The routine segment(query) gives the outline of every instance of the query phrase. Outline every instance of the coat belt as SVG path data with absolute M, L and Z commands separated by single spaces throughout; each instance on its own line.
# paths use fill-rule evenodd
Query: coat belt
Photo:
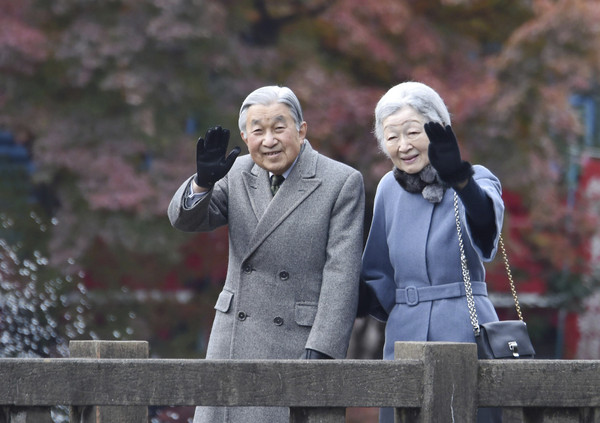
M 460 297 L 466 295 L 464 282 L 458 282 L 441 285 L 419 287 L 409 286 L 403 289 L 396 289 L 396 304 L 406 304 L 410 306 L 416 305 L 420 302 L 431 301 L 450 298 Z M 480 295 L 487 296 L 487 287 L 485 282 L 471 282 L 473 295 Z

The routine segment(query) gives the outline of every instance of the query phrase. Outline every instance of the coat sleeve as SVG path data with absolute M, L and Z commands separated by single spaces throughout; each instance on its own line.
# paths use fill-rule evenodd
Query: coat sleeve
M 323 271 L 323 276 L 317 311 L 313 325 L 306 344 L 306 348 L 313 349 L 335 358 L 345 358 L 355 318 L 358 298 L 358 287 L 360 267 L 360 259 L 363 242 L 364 212 L 364 186 L 362 176 L 359 172 L 353 171 L 348 177 L 342 187 L 333 206 L 328 229 L 328 239 L 325 253 L 327 258 Z
M 364 300 L 369 302 L 366 306 L 368 313 L 378 320 L 385 322 L 388 316 L 395 304 L 395 293 L 396 285 L 394 279 L 394 271 L 391 263 L 387 239 L 387 234 L 385 226 L 385 209 L 383 203 L 385 195 L 383 194 L 380 186 L 376 192 L 372 223 L 363 255 L 362 262 L 361 278 L 368 286 L 375 295 L 368 295 Z
M 485 262 L 493 260 L 497 251 L 499 239 L 502 229 L 505 209 L 502 197 L 502 188 L 499 179 L 483 166 L 475 165 L 474 167 L 475 173 L 473 177 L 475 182 L 478 184 L 492 203 L 494 215 L 495 233 L 490 235 L 493 239 L 484 240 L 478 239 L 466 216 L 464 207 L 461 207 L 461 218 L 463 226 L 466 228 L 466 232 L 470 242 L 480 259 Z
M 185 198 L 188 193 L 188 188 L 194 175 L 185 180 L 174 194 L 168 207 L 168 217 L 173 227 L 182 231 L 189 232 L 202 232 L 211 231 L 220 226 L 227 224 L 227 189 L 228 177 L 226 176 L 217 182 L 213 188 L 199 201 L 190 208 L 185 208 Z

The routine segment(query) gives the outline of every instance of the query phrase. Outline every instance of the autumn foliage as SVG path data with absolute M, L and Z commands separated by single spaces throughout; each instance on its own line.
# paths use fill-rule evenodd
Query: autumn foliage
M 303 103 L 310 141 L 320 152 L 356 167 L 365 177 L 368 211 L 379 179 L 391 166 L 378 151 L 372 134 L 373 110 L 378 98 L 391 86 L 406 80 L 424 81 L 438 90 L 447 103 L 464 155 L 472 162 L 485 164 L 502 179 L 507 207 L 505 239 L 513 265 L 525 291 L 566 294 L 565 303 L 575 308 L 594 285 L 589 249 L 598 214 L 591 199 L 576 195 L 578 178 L 569 179 L 570 171 L 583 167 L 585 124 L 572 100 L 573 95 L 597 96 L 600 65 L 600 3 L 594 0 L 516 0 L 508 3 L 497 0 L 377 0 L 238 1 L 224 0 L 113 0 L 109 1 L 25 0 L 0 2 L 0 128 L 11 131 L 31 143 L 35 167 L 31 184 L 49 186 L 61 206 L 51 208 L 52 229 L 44 248 L 53 266 L 68 274 L 79 275 L 93 291 L 189 290 L 196 295 L 215 295 L 226 273 L 227 231 L 194 235 L 177 233 L 169 224 L 165 212 L 171 196 L 182 180 L 194 172 L 194 142 L 210 126 L 219 124 L 232 130 L 232 145 L 244 146 L 237 134 L 237 110 L 247 92 L 266 84 L 289 85 Z M 186 321 L 202 319 L 205 331 L 211 322 L 210 305 L 202 311 L 182 306 L 174 320 L 162 319 L 169 331 Z M 498 267 L 490 266 L 490 281 L 499 292 L 506 289 L 499 281 Z M 178 353 L 191 356 L 203 351 L 188 341 Z M 153 323 L 138 333 L 157 333 Z

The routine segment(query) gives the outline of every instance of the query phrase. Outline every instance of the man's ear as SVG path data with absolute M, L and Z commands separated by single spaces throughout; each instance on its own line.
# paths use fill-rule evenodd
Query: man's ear
M 302 140 L 306 138 L 307 130 L 307 124 L 304 120 L 300 126 L 299 135 L 300 136 Z
M 248 140 L 246 136 L 245 138 L 244 132 L 240 132 L 240 135 L 242 139 L 246 145 L 247 147 L 248 145 Z

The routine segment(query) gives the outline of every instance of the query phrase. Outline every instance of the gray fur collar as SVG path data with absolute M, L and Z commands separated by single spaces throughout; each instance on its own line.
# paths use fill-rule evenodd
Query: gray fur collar
M 424 198 L 428 201 L 435 204 L 441 202 L 445 191 L 447 187 L 440 179 L 436 171 L 430 163 L 417 174 L 409 174 L 394 167 L 393 172 L 395 178 L 402 188 L 411 193 L 421 193 Z

